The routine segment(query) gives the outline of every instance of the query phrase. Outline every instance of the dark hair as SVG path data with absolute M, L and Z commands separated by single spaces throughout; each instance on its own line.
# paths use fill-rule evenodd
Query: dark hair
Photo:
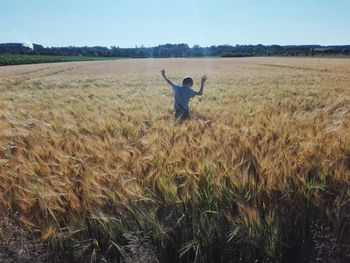
M 184 78 L 182 82 L 183 85 L 191 85 L 192 87 L 193 83 L 193 79 L 190 77 L 188 76 Z

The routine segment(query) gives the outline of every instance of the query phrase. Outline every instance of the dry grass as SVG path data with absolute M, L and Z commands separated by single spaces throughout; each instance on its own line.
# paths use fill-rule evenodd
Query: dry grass
M 316 221 L 330 228 L 333 244 L 337 246 L 338 255 L 329 255 L 344 260 L 350 249 L 350 201 L 350 59 L 335 59 L 247 58 L 243 59 L 157 59 L 86 62 L 6 67 L 0 69 L 0 207 L 6 218 L 16 213 L 19 217 L 16 221 L 22 229 L 41 233 L 38 241 L 48 246 L 56 261 L 96 261 L 128 258 L 128 240 L 124 237 L 140 230 L 150 237 L 160 262 L 213 262 L 250 262 L 256 260 L 267 262 L 285 262 L 296 257 L 305 258 L 315 250 L 315 235 L 310 234 Z M 159 70 L 165 67 L 170 78 L 179 82 L 184 75 L 192 75 L 198 83 L 201 73 L 207 73 L 210 78 L 203 97 L 194 99 L 191 104 L 194 119 L 177 127 L 173 121 L 171 90 L 160 77 Z

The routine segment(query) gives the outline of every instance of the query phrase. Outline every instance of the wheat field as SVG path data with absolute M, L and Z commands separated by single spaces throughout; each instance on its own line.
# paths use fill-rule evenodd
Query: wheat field
M 0 67 L 0 256 L 4 258 L 35 258 L 40 261 L 57 262 L 296 262 L 315 262 L 319 259 L 346 262 L 350 253 L 350 59 L 310 58 L 298 58 L 180 59 L 145 59 L 47 64 Z M 209 78 L 202 97 L 195 97 L 190 104 L 193 119 L 180 125 L 174 123 L 172 89 L 161 79 L 160 70 L 164 68 L 172 81 L 180 83 L 184 75 L 191 75 L 195 80 L 194 89 L 199 90 L 200 75 L 207 74 Z

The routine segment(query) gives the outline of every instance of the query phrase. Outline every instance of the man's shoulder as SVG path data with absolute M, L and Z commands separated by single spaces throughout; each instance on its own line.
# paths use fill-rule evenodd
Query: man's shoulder
M 184 88 L 189 95 L 194 96 L 196 93 L 192 88 L 184 87 Z
M 176 87 L 176 89 L 181 87 L 179 84 L 173 83 L 172 86 L 175 90 Z

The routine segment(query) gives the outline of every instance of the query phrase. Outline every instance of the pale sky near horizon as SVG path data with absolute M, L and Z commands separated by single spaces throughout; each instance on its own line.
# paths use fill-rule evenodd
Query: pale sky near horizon
M 107 46 L 134 47 L 135 45 L 154 46 L 167 43 L 186 43 L 190 45 L 198 44 L 202 46 L 225 44 L 278 44 L 282 45 L 297 44 L 343 45 L 350 44 L 350 0 L 212 0 L 178 0 L 174 1 L 160 0 L 49 0 L 1 0 L 1 6 L 2 10 L 0 18 L 0 43 L 15 42 L 32 42 L 48 46 Z

